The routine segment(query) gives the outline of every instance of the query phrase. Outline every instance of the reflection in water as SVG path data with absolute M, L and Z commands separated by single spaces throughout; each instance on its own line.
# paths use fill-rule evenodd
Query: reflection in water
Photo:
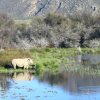
M 90 65 L 91 68 L 96 69 L 98 69 L 96 68 L 100 69 L 100 55 L 99 54 L 95 54 L 91 55 L 89 54 L 87 55 L 83 55 L 82 59 L 83 63 L 85 66 Z
M 77 59 L 75 60 L 83 64 L 94 65 L 100 65 L 100 55 L 98 54 L 91 54 L 93 55 L 89 54 L 82 54 L 84 55 L 79 55 L 75 57 Z
M 75 56 L 66 57 L 66 63 L 64 65 L 65 67 L 62 67 L 61 65 L 60 70 L 65 70 L 66 67 L 68 68 L 69 66 L 69 70 L 71 67 L 73 69 L 77 67 L 77 68 L 81 68 L 79 67 L 83 68 L 87 68 L 87 67 L 91 69 L 98 69 L 96 68 L 100 69 L 100 54 L 91 54 L 93 55 L 89 54 L 85 54 L 81 55 Z
M 15 73 L 9 77 L 8 74 L 2 74 L 1 73 L 0 78 L 1 76 L 0 81 L 3 81 L 5 85 L 5 87 L 9 87 L 10 88 L 3 88 L 6 92 L 5 91 L 5 95 L 2 95 L 3 92 L 1 88 L 0 91 L 0 100 L 10 100 L 12 99 L 17 100 L 21 100 L 22 98 L 22 97 L 26 100 L 38 100 L 36 99 L 43 100 L 57 100 L 61 99 L 66 100 L 86 100 L 94 94 L 96 95 L 94 97 L 98 99 L 99 98 L 100 98 L 98 95 L 99 92 L 100 94 L 100 76 L 92 75 L 94 76 L 88 75 L 80 75 L 79 73 L 69 72 L 55 73 L 55 74 L 49 71 L 48 71 L 36 78 L 35 76 L 33 80 L 33 74 L 28 72 L 20 73 Z M 9 79 L 9 84 L 7 84 L 7 79 Z M 92 98 L 88 100 L 90 100 L 95 100 Z M 83 96 L 83 98 L 81 99 L 81 96 Z M 88 97 L 87 94 L 87 92 L 88 93 Z M 9 86 L 10 83 L 10 87 Z M 96 97 L 97 95 L 98 97 Z M 15 81 L 12 81 L 13 80 Z M 77 99 L 74 99 L 75 98 Z
M 15 81 L 29 81 L 33 79 L 34 77 L 31 73 L 27 72 L 23 72 L 19 73 L 14 72 L 12 79 Z
M 53 74 L 49 72 L 46 72 L 40 79 L 41 82 L 45 82 L 48 83 L 53 86 L 55 85 L 60 86 L 65 90 L 71 92 L 69 93 L 73 93 L 77 94 L 83 92 L 81 93 L 89 92 L 88 91 L 88 88 L 87 89 L 85 88 L 85 91 L 84 92 L 82 88 L 83 88 L 85 87 L 89 87 L 91 86 L 91 91 L 89 91 L 90 92 L 94 92 L 94 91 L 92 91 L 92 86 L 95 88 L 95 92 L 98 92 L 98 91 L 97 91 L 96 91 L 96 87 L 100 87 L 100 76 L 96 76 L 86 75 L 83 76 L 77 73 L 67 72 L 60 73 L 56 75 L 55 74 L 51 75 Z M 99 93 L 100 91 L 99 89 Z
M 9 74 L 0 73 L 0 89 L 2 90 L 6 90 L 4 91 L 8 90 L 11 84 L 10 85 L 9 79 L 9 77 L 10 79 Z

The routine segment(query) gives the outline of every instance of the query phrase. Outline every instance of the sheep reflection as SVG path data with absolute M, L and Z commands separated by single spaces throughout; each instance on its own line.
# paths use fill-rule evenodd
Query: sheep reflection
M 34 77 L 33 74 L 32 74 L 28 72 L 24 72 L 18 73 L 14 72 L 12 79 L 15 81 L 29 81 L 33 80 Z

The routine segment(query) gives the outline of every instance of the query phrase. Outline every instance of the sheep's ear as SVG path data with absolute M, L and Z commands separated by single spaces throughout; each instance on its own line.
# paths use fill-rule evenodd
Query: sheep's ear
M 29 61 L 30 61 L 29 57 L 28 60 Z

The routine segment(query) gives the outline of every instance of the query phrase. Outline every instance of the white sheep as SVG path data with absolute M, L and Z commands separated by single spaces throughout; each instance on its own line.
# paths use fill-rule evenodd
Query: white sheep
M 33 65 L 33 62 L 31 58 L 21 58 L 23 59 L 19 58 L 21 59 L 14 59 L 12 60 L 12 64 L 15 70 L 17 66 L 18 67 L 24 67 L 24 69 L 28 69 L 29 66 Z

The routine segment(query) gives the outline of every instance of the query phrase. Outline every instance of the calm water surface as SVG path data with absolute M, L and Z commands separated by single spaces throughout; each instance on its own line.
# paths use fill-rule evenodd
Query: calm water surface
M 100 75 L 97 75 L 81 74 L 77 72 L 70 72 L 62 71 L 64 72 L 53 73 L 49 71 L 47 71 L 41 75 L 37 76 L 27 71 L 26 72 L 18 73 L 10 73 L 8 74 L 0 73 L 0 100 L 100 100 Z M 76 63 L 74 64 L 86 65 L 94 66 L 96 65 L 100 66 L 100 56 L 98 55 L 82 55 L 81 57 L 79 56 L 70 59 L 76 60 L 75 61 Z M 80 58 L 82 59 L 79 59 Z

